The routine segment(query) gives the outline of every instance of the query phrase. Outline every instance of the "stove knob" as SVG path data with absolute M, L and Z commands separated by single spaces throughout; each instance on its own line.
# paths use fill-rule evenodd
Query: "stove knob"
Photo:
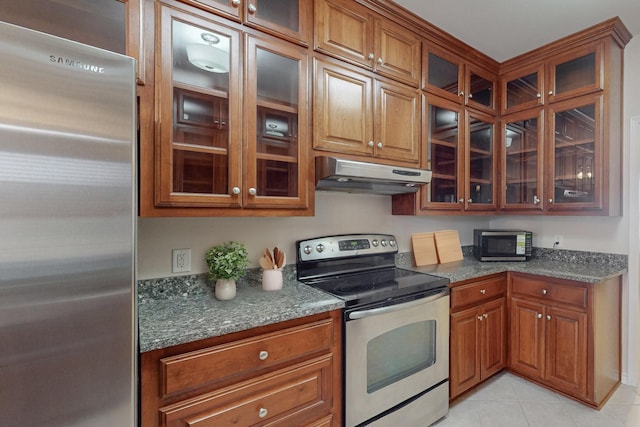
M 324 245 L 321 243 L 319 243 L 316 247 L 317 252 L 322 253 L 324 250 Z
M 312 252 L 312 248 L 308 245 L 306 245 L 303 249 L 304 253 L 308 255 Z
M 377 247 L 379 243 L 380 242 L 376 239 L 372 240 L 372 245 L 375 247 Z
M 395 247 L 396 243 L 395 240 L 391 239 L 389 241 L 389 246 L 391 247 Z
M 381 245 L 381 246 L 385 247 L 387 246 L 387 242 L 386 239 L 382 239 L 380 243 Z

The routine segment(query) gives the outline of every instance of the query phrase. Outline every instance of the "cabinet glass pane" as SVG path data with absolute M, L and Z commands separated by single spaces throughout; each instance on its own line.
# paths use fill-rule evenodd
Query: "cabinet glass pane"
M 493 203 L 493 125 L 471 117 L 470 122 L 469 177 L 469 193 L 472 203 L 476 204 L 481 203 Z
M 594 85 L 596 80 L 596 53 L 591 53 L 582 57 L 560 64 L 555 67 L 555 88 L 556 94 Z
M 173 149 L 173 187 L 175 192 L 207 194 L 228 194 L 228 168 L 226 155 L 222 155 Z
M 299 32 L 299 4 L 300 0 L 253 0 L 256 7 L 255 15 L 259 18 L 270 22 L 282 27 L 290 29 L 295 32 Z
M 595 180 L 599 178 L 595 174 L 594 164 L 595 146 L 595 104 L 590 104 L 585 106 L 564 111 L 554 112 L 555 134 L 554 152 L 555 158 L 554 170 L 555 198 L 555 203 L 570 203 L 593 202 L 594 196 Z
M 452 203 L 457 200 L 457 175 L 458 153 L 458 139 L 459 133 L 457 112 L 431 105 L 429 109 L 429 132 L 428 155 L 428 168 L 432 170 L 433 178 L 429 186 L 428 202 L 447 202 Z
M 257 76 L 257 139 L 256 143 L 258 194 L 264 196 L 297 197 L 299 192 L 297 185 L 298 177 L 298 103 L 299 61 L 259 48 L 256 52 Z
M 458 65 L 445 60 L 432 53 L 429 53 L 428 58 L 428 85 L 442 89 L 457 95 L 459 94 L 458 85 Z
M 228 100 L 229 80 L 229 54 L 230 38 L 214 31 L 175 20 L 172 23 L 172 60 L 173 106 L 173 192 L 208 194 L 229 194 L 228 183 L 229 108 Z
M 474 73 L 470 73 L 470 91 L 469 98 L 475 102 L 488 107 L 493 107 L 493 87 L 494 83 Z
M 172 45 L 173 67 L 173 83 L 182 83 L 206 89 L 212 89 L 227 93 L 229 86 L 229 59 L 230 37 L 202 28 L 177 21 L 173 21 L 173 38 Z
M 539 92 L 538 87 L 538 76 L 537 71 L 533 73 L 507 82 L 506 89 L 507 93 L 506 102 L 506 108 L 511 108 L 528 102 L 535 101 L 538 97 Z
M 530 119 L 506 123 L 506 128 L 504 145 L 505 149 L 506 179 L 506 204 L 533 204 L 540 195 L 537 179 L 538 159 L 538 118 Z

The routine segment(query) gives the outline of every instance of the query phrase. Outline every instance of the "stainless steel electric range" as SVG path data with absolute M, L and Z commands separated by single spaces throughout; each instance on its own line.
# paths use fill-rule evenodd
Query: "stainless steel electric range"
M 343 389 L 343 426 L 348 427 L 362 426 L 395 427 L 399 425 L 428 426 L 448 413 L 449 329 L 449 279 L 395 267 L 395 259 L 398 249 L 395 237 L 387 234 L 345 234 L 300 240 L 296 244 L 297 253 L 296 262 L 298 280 L 345 300 L 343 331 L 344 362 Z

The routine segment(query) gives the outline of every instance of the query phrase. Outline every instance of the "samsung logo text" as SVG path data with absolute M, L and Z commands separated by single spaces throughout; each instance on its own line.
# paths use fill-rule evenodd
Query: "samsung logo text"
M 75 68 L 88 72 L 100 74 L 105 74 L 105 68 L 100 66 L 84 63 L 83 62 L 67 58 L 60 57 L 55 55 L 50 55 L 50 62 Z

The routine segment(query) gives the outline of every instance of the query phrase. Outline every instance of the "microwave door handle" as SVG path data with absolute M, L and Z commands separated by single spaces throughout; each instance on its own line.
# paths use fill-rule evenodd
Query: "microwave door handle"
M 435 301 L 447 295 L 447 291 L 443 291 L 437 294 L 405 303 L 387 306 L 368 310 L 356 311 L 349 313 L 349 320 L 353 320 L 366 318 L 407 309 L 416 306 Z

